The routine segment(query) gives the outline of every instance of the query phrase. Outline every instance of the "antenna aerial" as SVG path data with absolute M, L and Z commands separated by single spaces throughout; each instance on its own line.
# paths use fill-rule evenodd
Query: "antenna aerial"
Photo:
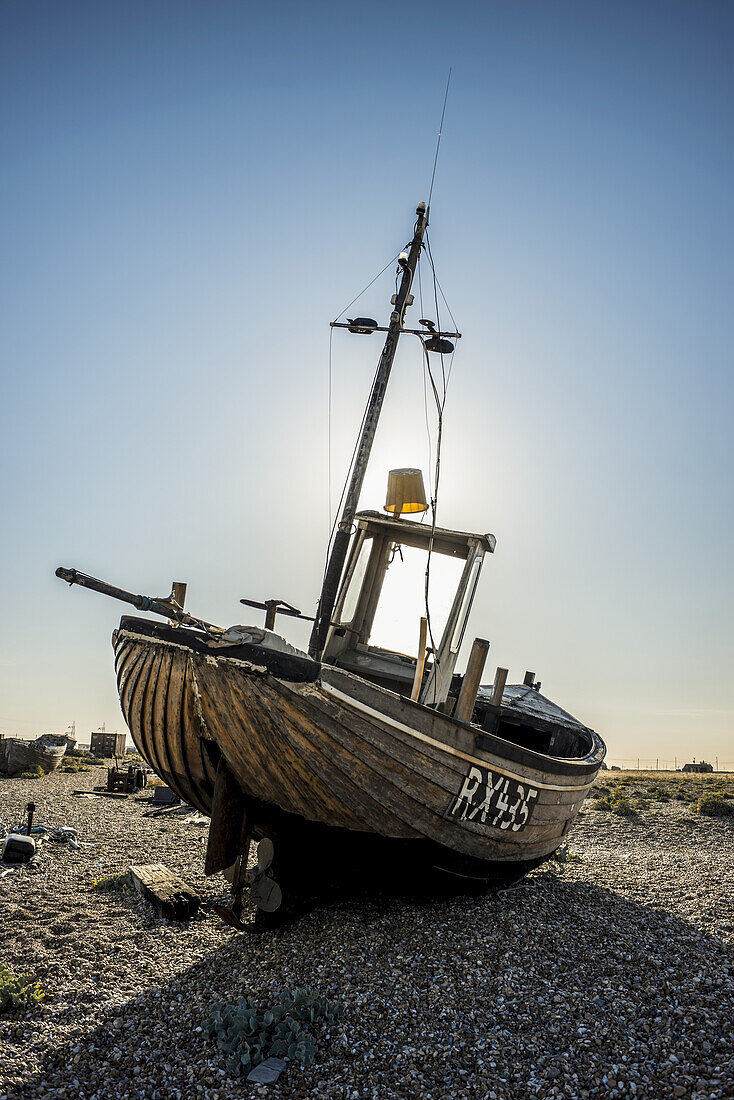
M 448 74 L 440 124 L 438 133 L 437 142 L 428 200 L 428 207 L 430 205 L 435 178 L 445 113 L 452 71 L 450 66 Z

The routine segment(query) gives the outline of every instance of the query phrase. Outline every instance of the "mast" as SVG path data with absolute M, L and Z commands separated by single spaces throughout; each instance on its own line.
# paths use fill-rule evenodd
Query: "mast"
M 407 257 L 401 253 L 402 278 L 391 315 L 386 338 L 369 400 L 349 486 L 341 518 L 334 539 L 325 575 L 314 625 L 309 644 L 309 653 L 317 660 L 322 654 L 348 549 L 352 526 L 391 370 L 403 325 L 410 292 L 422 245 L 423 237 L 428 224 L 428 207 L 421 201 L 416 208 L 417 219 L 413 237 Z

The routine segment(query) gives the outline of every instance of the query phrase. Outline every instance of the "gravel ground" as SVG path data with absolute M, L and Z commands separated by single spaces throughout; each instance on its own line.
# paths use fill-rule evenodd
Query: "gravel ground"
M 205 826 L 164 817 L 146 817 L 144 802 L 73 797 L 72 792 L 101 782 L 104 769 L 73 775 L 57 773 L 40 780 L 0 779 L 0 823 L 16 824 L 32 798 L 38 823 L 74 826 L 90 848 L 44 844 L 37 869 L 16 870 L 0 880 L 0 963 L 39 976 L 48 994 L 40 1008 L 0 1015 L 0 1100 L 40 1097 L 216 1100 L 243 1096 L 372 1098 L 528 1097 L 734 1097 L 734 819 L 703 818 L 676 801 L 629 819 L 592 809 L 583 812 L 569 839 L 579 863 L 546 864 L 513 890 L 471 898 L 346 900 L 310 913 L 289 925 L 257 936 L 235 933 L 207 913 L 186 928 L 158 919 L 134 893 L 94 893 L 90 884 L 101 875 L 126 870 L 131 862 L 162 861 L 211 899 L 223 900 L 224 880 L 202 878 Z M 231 1077 L 201 1028 L 212 1004 L 244 995 L 269 1005 L 280 989 L 311 984 L 343 1007 L 343 1019 L 318 1034 L 317 1062 L 307 1070 L 290 1062 L 277 1085 L 255 1086 Z

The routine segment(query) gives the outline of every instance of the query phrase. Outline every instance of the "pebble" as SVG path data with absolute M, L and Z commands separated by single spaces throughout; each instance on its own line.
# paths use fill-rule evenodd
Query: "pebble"
M 34 970 L 49 994 L 39 1009 L 0 1015 L 0 1100 L 74 1097 L 80 1100 L 232 1100 L 259 1095 L 292 1099 L 389 1100 L 393 1098 L 523 1100 L 555 1096 L 586 1100 L 633 1096 L 646 1100 L 668 1096 L 715 1100 L 734 1096 L 734 821 L 692 817 L 686 803 L 670 802 L 629 820 L 588 808 L 573 826 L 568 845 L 582 862 L 543 865 L 514 890 L 472 897 L 343 899 L 269 933 L 242 936 L 206 912 L 187 928 L 159 919 L 135 894 L 101 894 L 90 889 L 94 878 L 126 870 L 131 862 L 163 862 L 211 901 L 227 899 L 223 877 L 203 878 L 202 827 L 169 817 L 146 817 L 144 802 L 75 798 L 71 791 L 102 782 L 104 770 L 54 775 L 36 781 L 0 779 L 0 820 L 14 825 L 33 799 L 38 822 L 73 825 L 92 847 L 42 846 L 37 868 L 24 868 L 0 880 L 0 959 L 15 971 Z M 246 995 L 267 1006 L 282 988 L 312 984 L 343 1007 L 343 1018 L 318 1035 L 317 1062 L 307 1069 L 289 1062 L 277 1083 L 257 1089 L 230 1075 L 202 1025 L 213 1003 Z

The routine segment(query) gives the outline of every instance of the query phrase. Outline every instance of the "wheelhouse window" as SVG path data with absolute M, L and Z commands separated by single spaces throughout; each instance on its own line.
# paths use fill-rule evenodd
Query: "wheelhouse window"
M 477 557 L 472 564 L 465 591 L 450 644 L 451 653 L 458 654 L 463 638 L 477 586 L 482 564 L 482 559 Z
M 355 565 L 348 583 L 340 616 L 340 622 L 348 624 L 353 621 L 357 606 L 374 541 L 370 538 L 366 538 L 361 541 L 361 545 L 358 550 Z
M 425 576 L 428 552 L 422 549 L 396 545 L 391 553 L 369 639 L 369 644 L 413 656 L 417 655 L 420 619 L 426 615 Z M 437 645 L 444 632 L 464 562 L 431 553 L 429 576 L 429 606 L 431 631 Z

